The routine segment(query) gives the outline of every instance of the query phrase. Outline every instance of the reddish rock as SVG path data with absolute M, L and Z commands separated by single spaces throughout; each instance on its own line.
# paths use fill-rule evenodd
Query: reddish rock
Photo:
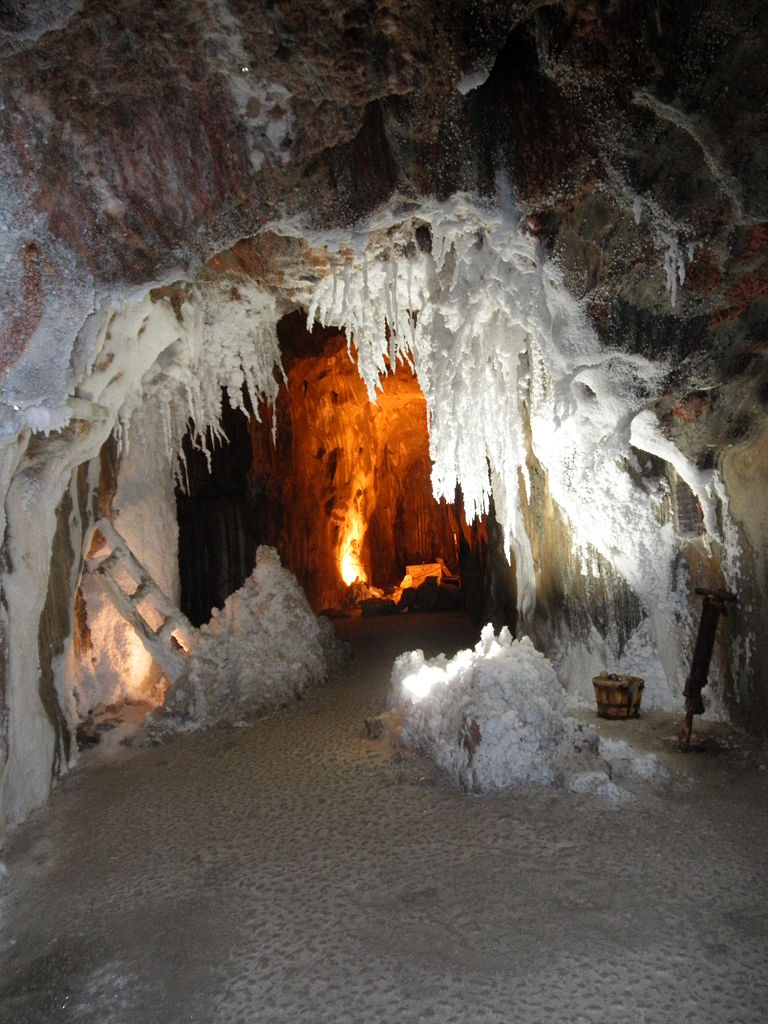
M 4 320 L 0 321 L 0 373 L 4 373 L 22 354 L 40 321 L 44 306 L 43 283 L 40 267 L 43 257 L 39 247 L 36 243 L 30 242 L 24 248 L 21 255 L 23 270 L 21 293 L 14 301 Z
M 721 286 L 723 279 L 723 274 L 718 257 L 711 249 L 700 249 L 695 250 L 692 261 L 687 265 L 685 287 L 701 295 L 708 296 Z
M 686 396 L 670 410 L 670 415 L 682 423 L 687 424 L 693 423 L 701 417 L 707 410 L 710 399 L 710 395 L 705 392 L 697 392 Z

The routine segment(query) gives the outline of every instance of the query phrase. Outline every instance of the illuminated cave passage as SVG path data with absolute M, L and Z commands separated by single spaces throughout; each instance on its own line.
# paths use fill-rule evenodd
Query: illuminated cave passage
M 385 1019 L 530 1024 L 531 1020 L 761 1022 L 768 1018 L 765 842 L 768 826 L 768 284 L 768 5 L 764 1 L 451 0 L 268 0 L 17 0 L 0 6 L 0 1021 L 376 1024 Z M 593 680 L 605 672 L 643 695 L 639 719 L 598 719 Z M 443 583 L 406 588 L 392 611 L 406 568 L 433 564 Z M 695 720 L 687 754 L 680 738 L 684 715 Z
M 306 315 L 297 312 L 280 319 L 277 329 L 286 381 L 279 390 L 275 409 L 261 407 L 260 418 L 233 409 L 224 393 L 221 425 L 228 442 L 215 446 L 208 457 L 185 438 L 185 482 L 177 491 L 181 609 L 198 626 L 250 575 L 259 544 L 276 546 L 284 565 L 294 573 L 316 612 L 349 610 L 357 599 L 349 585 L 359 580 L 374 589 L 358 591 L 358 600 L 382 590 L 390 594 L 402 582 L 407 566 L 444 561 L 446 573 L 463 581 L 461 592 L 437 588 L 401 598 L 403 608 L 436 609 L 466 604 L 476 622 L 515 626 L 514 568 L 509 565 L 493 512 L 467 525 L 461 505 L 433 499 L 425 401 L 413 371 L 403 362 L 383 378 L 376 402 L 371 404 L 343 333 L 334 328 L 306 330 Z M 273 442 L 273 414 L 278 422 Z

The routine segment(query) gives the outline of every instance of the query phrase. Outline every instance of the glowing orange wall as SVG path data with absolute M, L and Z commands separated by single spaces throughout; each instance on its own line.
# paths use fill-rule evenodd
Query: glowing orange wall
M 458 570 L 458 529 L 454 509 L 432 497 L 425 400 L 411 369 L 399 363 L 395 373 L 386 376 L 376 405 L 372 404 L 348 351 L 346 337 L 337 332 L 316 330 L 309 336 L 299 315 L 281 321 L 281 347 L 288 380 L 277 401 L 277 448 L 271 451 L 270 423 L 250 423 L 255 457 L 249 478 L 250 486 L 281 505 L 280 529 L 275 541 L 285 564 L 296 573 L 314 608 L 339 607 L 347 590 L 341 576 L 341 562 L 352 546 L 360 561 L 355 570 L 376 586 L 398 583 L 408 562 L 431 561 L 440 554 L 454 572 Z

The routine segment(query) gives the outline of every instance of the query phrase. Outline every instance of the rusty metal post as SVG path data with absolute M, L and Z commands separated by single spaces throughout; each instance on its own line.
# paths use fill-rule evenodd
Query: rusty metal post
M 701 691 L 707 683 L 709 669 L 718 625 L 721 614 L 728 615 L 726 603 L 736 601 L 736 596 L 724 590 L 713 591 L 696 587 L 696 593 L 703 596 L 702 611 L 690 670 L 684 689 L 686 718 L 678 737 L 680 751 L 686 752 L 689 748 L 694 715 L 704 713 L 704 706 Z

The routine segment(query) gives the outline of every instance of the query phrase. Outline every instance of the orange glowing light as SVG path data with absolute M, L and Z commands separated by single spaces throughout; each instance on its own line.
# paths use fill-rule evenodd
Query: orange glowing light
M 339 524 L 337 555 L 339 572 L 345 585 L 349 587 L 357 581 L 368 584 L 368 576 L 363 563 L 363 544 L 367 529 L 367 496 L 370 485 L 370 473 L 361 469 L 355 473 L 348 491 L 349 497 L 342 515 L 334 520 Z
M 366 524 L 364 518 L 355 503 L 347 510 L 342 535 L 342 539 L 339 549 L 339 569 L 344 582 L 348 587 L 358 580 L 367 583 L 368 577 L 362 563 L 361 552 L 362 544 L 366 529 Z
M 190 639 L 180 627 L 171 633 L 171 638 L 179 647 L 183 651 L 188 654 L 190 651 L 193 645 Z
M 357 580 L 367 582 L 367 575 L 362 565 L 359 550 L 359 544 L 358 539 L 353 537 L 344 545 L 340 568 L 342 578 L 348 587 Z

